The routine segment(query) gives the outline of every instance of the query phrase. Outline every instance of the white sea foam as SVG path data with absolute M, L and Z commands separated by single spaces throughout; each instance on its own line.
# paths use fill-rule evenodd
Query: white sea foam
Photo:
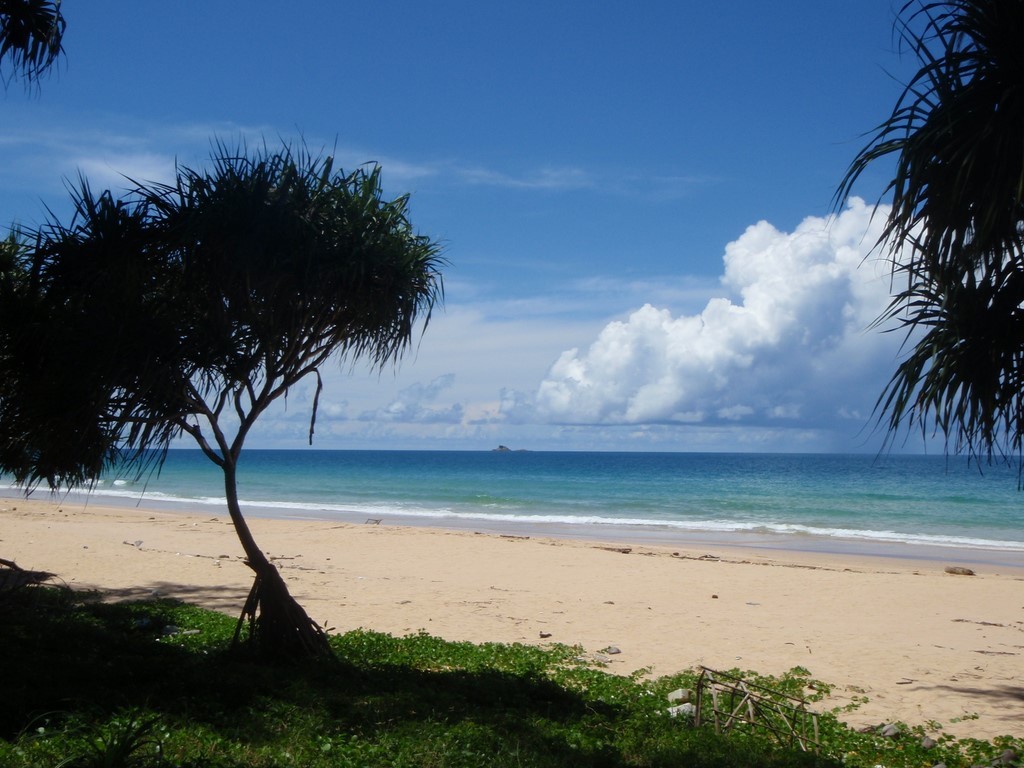
M 435 521 L 485 522 L 512 525 L 524 528 L 552 526 L 628 528 L 662 531 L 669 530 L 697 533 L 747 533 L 804 536 L 898 543 L 925 546 L 996 550 L 1011 552 L 1024 552 L 1024 541 L 1004 540 L 949 535 L 925 534 L 887 530 L 870 530 L 846 528 L 830 528 L 793 524 L 783 524 L 764 521 L 700 520 L 666 520 L 588 515 L 528 514 L 507 514 L 478 511 L 469 512 L 383 504 L 313 505 L 294 502 L 250 502 L 243 502 L 243 506 L 303 512 L 305 517 L 318 517 L 347 514 L 366 515 L 377 518 L 389 516 L 429 519 Z
M 358 516 L 377 518 L 401 518 L 409 523 L 419 519 L 427 522 L 489 523 L 524 529 L 558 527 L 579 530 L 583 536 L 597 529 L 657 533 L 672 532 L 699 534 L 748 534 L 826 539 L 1010 552 L 1024 552 L 1024 541 L 946 534 L 820 526 L 777 522 L 763 519 L 732 520 L 726 519 L 663 519 L 585 514 L 550 514 L 490 511 L 500 505 L 488 504 L 472 510 L 399 503 L 348 503 L 340 504 L 292 501 L 247 500 L 241 500 L 242 508 L 281 516 L 321 519 Z M 157 491 L 141 492 L 123 480 L 115 480 L 112 485 L 97 484 L 90 497 L 97 501 L 105 497 L 144 506 L 148 503 L 172 505 L 179 508 L 196 507 L 225 507 L 224 496 L 200 496 L 188 497 Z M 10 483 L 0 482 L 0 491 L 9 496 L 22 493 L 23 489 Z M 62 498 L 69 494 L 65 491 L 56 495 Z

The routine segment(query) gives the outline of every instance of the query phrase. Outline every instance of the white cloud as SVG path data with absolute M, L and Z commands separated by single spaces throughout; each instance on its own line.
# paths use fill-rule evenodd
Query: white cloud
M 464 181 L 470 184 L 495 186 L 522 189 L 573 190 L 594 186 L 594 181 L 590 174 L 582 169 L 568 167 L 566 168 L 544 168 L 517 177 L 504 172 L 482 168 L 465 168 L 457 169 L 457 175 Z
M 422 343 L 395 374 L 365 376 L 341 370 L 326 372 L 318 434 L 321 444 L 384 444 L 480 447 L 500 443 L 537 448 L 707 450 L 862 450 L 870 435 L 869 420 L 878 392 L 894 368 L 901 336 L 867 329 L 889 300 L 889 276 L 884 264 L 865 257 L 877 237 L 885 211 L 871 224 L 871 209 L 857 201 L 835 219 L 808 218 L 789 234 L 758 222 L 727 247 L 717 291 L 681 280 L 682 292 L 653 293 L 655 285 L 631 282 L 616 298 L 599 279 L 575 283 L 560 301 L 502 301 L 453 302 L 434 320 Z M 608 312 L 642 294 L 658 296 L 674 309 L 647 304 L 631 313 L 598 319 L 593 309 L 582 311 L 588 295 Z M 349 407 L 325 414 L 323 405 L 344 392 Z M 296 419 L 295 435 L 305 426 Z
M 170 183 L 175 177 L 175 162 L 173 157 L 149 152 L 125 152 L 114 148 L 104 153 L 91 156 L 81 156 L 71 160 L 76 169 L 88 180 L 94 191 L 109 189 L 116 191 L 128 189 L 134 186 L 133 182 L 142 183 Z
M 720 281 L 685 274 L 685 260 L 672 275 L 659 262 L 657 273 L 584 276 L 571 283 L 538 281 L 529 296 L 505 294 L 505 286 L 448 280 L 448 304 L 396 373 L 326 367 L 317 425 L 318 447 L 363 445 L 371 439 L 436 440 L 438 445 L 503 443 L 560 448 L 768 449 L 814 447 L 823 430 L 855 435 L 870 419 L 876 396 L 894 368 L 901 336 L 865 330 L 889 301 L 888 271 L 866 257 L 884 219 L 884 210 L 871 222 L 872 209 L 857 201 L 832 220 L 811 216 L 789 233 L 759 221 L 726 247 Z M 128 186 L 123 176 L 145 181 L 171 178 L 175 159 L 191 167 L 204 165 L 212 138 L 274 144 L 277 130 L 227 124 L 164 126 L 111 122 L 94 127 L 54 128 L 60 121 L 0 130 L 0 143 L 11 157 L 0 174 L 4 186 L 33 202 L 41 195 L 50 205 L 67 197 L 59 182 L 85 172 L 95 188 Z M 683 177 L 639 179 L 596 169 L 561 166 L 493 170 L 447 158 L 412 162 L 335 143 L 310 141 L 311 150 L 335 155 L 345 169 L 372 159 L 381 162 L 386 185 L 399 188 L 431 178 L 431 187 L 457 185 L 571 193 L 582 188 L 600 193 L 682 196 L 715 180 Z M 305 443 L 314 382 L 305 381 L 261 420 L 258 432 L 270 444 Z M 529 273 L 526 254 L 515 265 Z
M 570 349 L 559 356 L 536 391 L 536 413 L 554 423 L 619 425 L 678 424 L 827 428 L 855 413 L 870 413 L 877 393 L 892 369 L 900 337 L 865 329 L 889 302 L 889 281 L 884 266 L 869 255 L 885 216 L 856 199 L 839 216 L 828 218 L 808 217 L 791 233 L 782 232 L 762 220 L 725 248 L 722 296 L 710 299 L 699 313 L 678 316 L 647 303 L 625 319 L 607 324 L 587 349 Z
M 459 402 L 446 407 L 431 407 L 429 404 L 436 400 L 441 393 L 452 386 L 455 380 L 455 375 L 450 373 L 439 377 L 426 384 L 417 382 L 403 389 L 396 398 L 382 408 L 363 412 L 358 419 L 362 421 L 431 424 L 458 424 L 462 422 L 463 408 Z

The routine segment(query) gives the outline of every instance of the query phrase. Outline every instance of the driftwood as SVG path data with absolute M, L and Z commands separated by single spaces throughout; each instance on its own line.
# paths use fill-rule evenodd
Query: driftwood
M 699 727 L 709 714 L 717 733 L 727 731 L 739 725 L 744 725 L 767 734 L 779 744 L 817 752 L 820 748 L 817 715 L 806 707 L 805 701 L 726 673 L 702 667 L 696 688 L 695 725 Z

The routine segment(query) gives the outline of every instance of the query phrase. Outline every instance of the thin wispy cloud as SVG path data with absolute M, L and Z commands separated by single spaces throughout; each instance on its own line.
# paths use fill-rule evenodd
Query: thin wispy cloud
M 111 151 L 100 156 L 94 155 L 70 160 L 78 171 L 96 189 L 106 189 L 117 190 L 130 189 L 136 183 L 169 183 L 175 178 L 175 159 L 170 156 L 144 152 L 140 153 Z
M 593 303 L 602 302 L 606 307 L 612 300 L 617 305 L 635 306 L 640 304 L 649 303 L 682 311 L 702 306 L 712 297 L 722 292 L 721 279 L 680 274 L 666 274 L 629 279 L 613 275 L 591 275 L 570 282 L 571 294 L 585 296 Z
M 589 168 L 577 165 L 541 165 L 514 169 L 465 164 L 457 158 L 414 158 L 372 147 L 351 145 L 332 138 L 309 136 L 296 129 L 285 131 L 269 125 L 246 125 L 224 121 L 176 123 L 159 123 L 108 115 L 95 116 L 71 128 L 56 120 L 48 120 L 46 111 L 0 129 L 0 147 L 17 148 L 19 160 L 6 174 L 18 173 L 22 185 L 50 192 L 60 180 L 86 175 L 95 187 L 126 188 L 126 179 L 161 182 L 173 178 L 175 164 L 201 166 L 217 143 L 241 149 L 282 142 L 306 146 L 314 153 L 335 157 L 336 167 L 347 170 L 372 163 L 382 167 L 386 187 L 403 190 L 429 181 L 443 187 L 485 187 L 526 192 L 570 192 L 589 191 L 600 194 L 639 196 L 654 200 L 671 200 L 685 195 L 708 181 L 694 176 L 638 173 L 635 168 Z
M 382 408 L 364 412 L 357 418 L 362 421 L 393 423 L 432 424 L 461 424 L 464 408 L 458 403 L 440 407 L 432 405 L 444 391 L 452 387 L 455 380 L 455 374 L 450 373 L 441 376 L 425 384 L 417 382 L 403 389 L 396 398 Z
M 217 136 L 230 135 L 232 140 L 243 141 L 255 131 L 224 123 L 200 125 L 160 125 L 139 121 L 126 126 L 127 121 L 99 118 L 71 128 L 60 125 L 39 124 L 37 119 L 0 129 L 0 145 L 17 148 L 17 162 L 7 167 L 6 177 L 23 189 L 34 189 L 40 197 L 48 197 L 67 185 L 77 186 L 80 177 L 86 178 L 94 190 L 111 189 L 117 191 L 130 188 L 133 182 L 166 182 L 173 179 L 176 163 L 192 164 L 207 156 Z M 58 202 L 47 199 L 48 205 Z
M 468 184 L 492 186 L 528 190 L 576 190 L 595 187 L 595 181 L 591 173 L 583 169 L 571 167 L 561 168 L 546 168 L 517 175 L 497 170 L 476 167 L 478 168 L 455 168 L 455 177 Z
M 601 194 L 622 195 L 664 202 L 687 196 L 695 190 L 712 182 L 699 176 L 647 174 L 639 173 L 633 168 L 618 170 L 605 167 L 597 169 L 574 166 L 528 169 L 517 172 L 483 167 L 461 167 L 454 165 L 445 172 L 453 174 L 457 181 L 471 185 L 497 187 L 511 190 L 569 192 L 586 190 Z

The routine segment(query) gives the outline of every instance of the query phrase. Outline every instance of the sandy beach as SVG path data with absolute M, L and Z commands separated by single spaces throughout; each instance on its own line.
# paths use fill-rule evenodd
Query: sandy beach
M 644 667 L 659 676 L 702 664 L 715 669 L 743 668 L 776 675 L 798 665 L 836 688 L 827 706 L 841 706 L 860 696 L 869 700 L 845 718 L 857 726 L 900 720 L 916 725 L 936 721 L 956 736 L 986 738 L 1003 734 L 1024 735 L 1024 569 L 977 565 L 974 576 L 946 574 L 943 560 L 907 560 L 699 545 L 683 548 L 414 527 L 253 518 L 250 522 L 258 542 L 279 566 L 291 590 L 313 618 L 338 632 L 360 627 L 401 635 L 422 630 L 452 640 L 579 644 L 592 655 L 613 644 L 622 652 L 609 658 L 609 670 L 625 674 Z M 98 589 L 116 599 L 170 596 L 236 615 L 252 582 L 229 520 L 220 516 L 19 499 L 0 499 L 0 555 L 26 568 L 50 571 L 74 589 Z

